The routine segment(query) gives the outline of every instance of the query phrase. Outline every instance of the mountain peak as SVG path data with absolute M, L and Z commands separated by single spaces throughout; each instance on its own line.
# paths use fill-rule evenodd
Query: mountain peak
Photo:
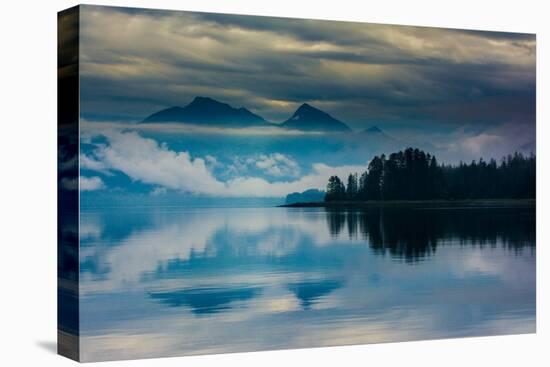
M 336 119 L 327 113 L 320 110 L 306 103 L 302 103 L 294 113 L 291 118 L 284 122 L 281 126 L 287 128 L 298 130 L 313 131 L 330 131 L 334 132 L 343 131 L 350 131 L 349 127 L 342 122 Z
M 210 103 L 221 104 L 226 104 L 221 102 L 220 102 L 209 97 L 200 96 L 196 96 L 189 105 L 198 104 Z
M 169 122 L 175 122 L 189 124 L 210 126 L 231 127 L 271 126 L 271 124 L 258 115 L 243 107 L 235 108 L 226 103 L 218 101 L 212 98 L 203 96 L 196 96 L 189 104 L 184 107 L 177 106 L 164 109 L 152 114 L 142 121 L 146 123 Z M 334 132 L 348 132 L 352 130 L 344 123 L 338 120 L 327 113 L 316 108 L 307 103 L 301 104 L 290 118 L 279 126 L 290 129 L 305 131 Z
M 209 97 L 201 96 L 195 96 L 192 102 L 199 101 L 215 101 L 215 100 Z
M 297 112 L 301 111 L 314 110 L 318 110 L 307 103 L 303 103 L 296 111 Z
M 307 103 L 303 103 L 295 112 L 293 116 L 299 115 L 310 114 L 315 114 L 325 116 L 330 116 L 329 114 L 322 111 L 312 106 Z
M 371 127 L 364 129 L 359 132 L 360 138 L 363 142 L 375 150 L 383 150 L 387 151 L 401 148 L 401 143 L 399 140 L 388 134 L 377 126 L 371 126 Z

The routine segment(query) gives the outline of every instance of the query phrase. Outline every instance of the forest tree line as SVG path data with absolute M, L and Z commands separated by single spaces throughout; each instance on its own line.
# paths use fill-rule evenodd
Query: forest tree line
M 487 161 L 480 159 L 469 164 L 461 162 L 457 165 L 439 165 L 435 156 L 418 149 L 409 148 L 389 155 L 375 156 L 370 162 L 366 171 L 361 173 L 350 173 L 346 183 L 337 176 L 330 176 L 324 201 L 402 200 L 471 199 L 516 199 L 535 198 L 536 176 L 535 172 L 536 160 L 534 155 L 526 156 L 517 152 L 502 158 L 499 163 L 494 159 Z

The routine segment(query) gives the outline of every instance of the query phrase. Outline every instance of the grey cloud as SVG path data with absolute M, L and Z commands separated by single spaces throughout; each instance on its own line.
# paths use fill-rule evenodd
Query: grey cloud
M 82 111 L 85 116 L 132 119 L 138 120 L 159 109 L 173 105 L 184 105 L 197 95 L 206 95 L 234 105 L 247 107 L 273 121 L 282 121 L 300 102 L 312 102 L 357 128 L 384 121 L 416 121 L 420 126 L 428 122 L 454 125 L 474 122 L 489 126 L 511 120 L 524 121 L 534 128 L 535 62 L 535 35 L 386 25 L 217 14 L 161 11 L 85 6 L 82 18 L 82 88 L 83 96 Z

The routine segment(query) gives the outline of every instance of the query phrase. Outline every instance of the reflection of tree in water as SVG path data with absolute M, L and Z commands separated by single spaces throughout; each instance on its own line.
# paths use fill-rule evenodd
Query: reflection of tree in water
M 327 211 L 327 215 L 326 217 L 327 221 L 327 225 L 330 233 L 333 237 L 337 237 L 340 233 L 345 225 L 346 219 L 346 212 L 339 210 L 333 210 Z
M 366 210 L 327 209 L 326 214 L 328 228 L 334 238 L 340 236 L 346 226 L 349 238 L 361 238 L 369 241 L 370 247 L 378 254 L 388 253 L 394 257 L 408 261 L 416 261 L 434 253 L 438 245 L 443 245 L 449 241 L 463 245 L 471 245 L 480 247 L 501 245 L 518 252 L 527 247 L 535 247 L 535 214 L 533 208 L 496 209 L 432 209 L 410 208 L 374 208 Z
M 357 211 L 351 211 L 346 214 L 347 219 L 347 223 L 348 235 L 350 239 L 356 239 L 357 237 L 357 229 L 359 220 Z

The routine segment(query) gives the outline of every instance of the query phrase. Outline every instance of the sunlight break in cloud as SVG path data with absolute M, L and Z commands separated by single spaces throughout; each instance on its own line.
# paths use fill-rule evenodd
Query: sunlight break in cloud
M 283 197 L 292 192 L 303 191 L 311 188 L 324 189 L 328 178 L 332 175 L 338 175 L 344 177 L 351 172 L 361 172 L 366 170 L 367 166 L 345 166 L 333 167 L 320 163 L 312 164 L 312 172 L 294 181 L 269 182 L 263 178 L 246 176 L 236 178 L 223 182 L 216 179 L 210 170 L 205 159 L 198 157 L 193 158 L 187 151 L 178 152 L 171 150 L 164 144 L 158 144 L 155 140 L 141 137 L 137 132 L 126 132 L 110 131 L 103 134 L 110 144 L 98 146 L 94 153 L 96 157 L 95 161 L 100 162 L 97 166 L 105 169 L 121 171 L 133 180 L 170 189 L 191 193 L 220 197 Z M 282 169 L 281 161 L 287 169 L 298 169 L 297 164 L 286 156 L 275 153 L 265 157 L 259 161 L 261 168 L 270 169 Z

